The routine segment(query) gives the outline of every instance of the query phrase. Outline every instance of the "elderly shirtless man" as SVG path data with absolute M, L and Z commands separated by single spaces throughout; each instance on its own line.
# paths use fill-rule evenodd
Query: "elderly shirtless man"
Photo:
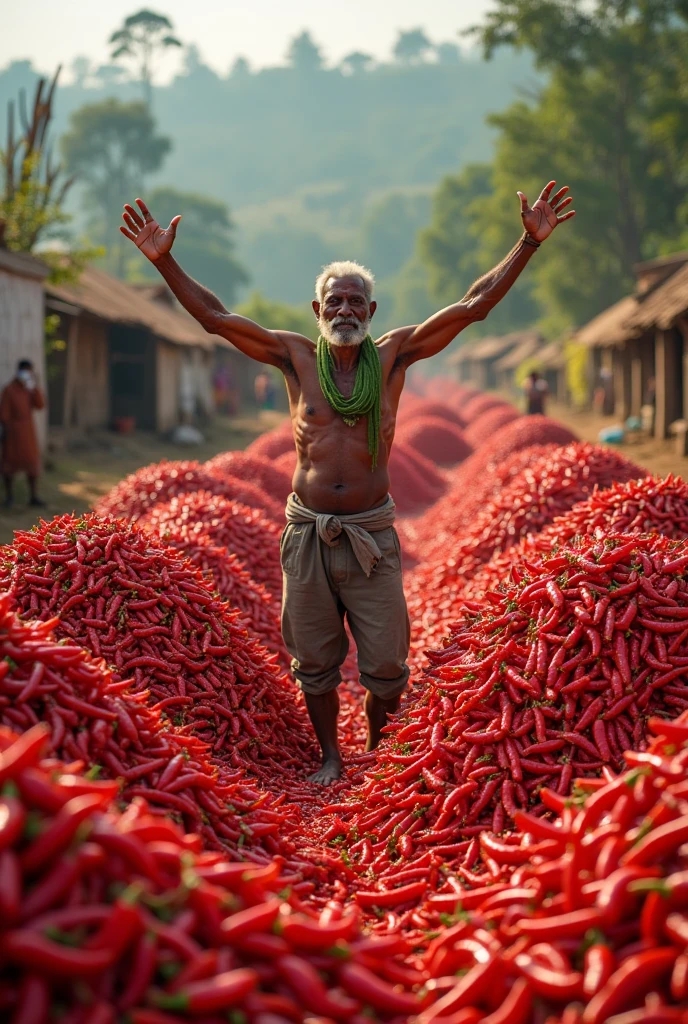
M 394 526 L 394 503 L 389 493 L 388 460 L 394 437 L 397 408 L 409 365 L 439 353 L 468 325 L 484 319 L 510 289 L 540 245 L 560 223 L 574 216 L 567 186 L 552 195 L 556 182 L 549 182 L 532 208 L 519 191 L 524 234 L 503 261 L 471 287 L 464 298 L 418 325 L 396 328 L 374 342 L 368 331 L 375 309 L 372 273 L 357 264 L 339 261 L 325 268 L 316 281 L 316 298 L 312 304 L 321 334 L 317 344 L 297 333 L 267 329 L 225 309 L 216 296 L 188 276 L 170 254 L 181 216 L 174 217 L 168 228 L 162 229 L 139 198 L 138 210 L 126 204 L 121 230 L 153 262 L 183 307 L 211 334 L 222 336 L 250 358 L 279 368 L 285 376 L 298 461 L 286 512 L 287 524 L 282 540 L 283 597 L 282 632 L 322 753 L 322 767 L 310 779 L 325 786 L 341 776 L 342 762 L 337 735 L 339 669 L 348 651 L 345 617 L 357 644 L 360 679 L 366 690 L 365 708 L 368 724 L 368 751 L 377 746 L 388 715 L 396 711 L 408 680 L 409 621 L 403 592 L 399 543 Z

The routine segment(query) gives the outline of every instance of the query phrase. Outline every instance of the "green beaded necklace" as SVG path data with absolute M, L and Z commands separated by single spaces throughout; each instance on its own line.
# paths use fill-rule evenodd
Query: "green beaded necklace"
M 370 335 L 367 335 L 361 345 L 353 392 L 350 398 L 345 398 L 339 390 L 334 380 L 333 373 L 334 366 L 329 343 L 320 336 L 317 343 L 316 358 L 319 383 L 324 396 L 332 408 L 341 416 L 347 425 L 354 426 L 362 415 L 368 416 L 368 448 L 372 462 L 372 471 L 376 468 L 378 456 L 381 410 L 382 370 L 378 350 Z

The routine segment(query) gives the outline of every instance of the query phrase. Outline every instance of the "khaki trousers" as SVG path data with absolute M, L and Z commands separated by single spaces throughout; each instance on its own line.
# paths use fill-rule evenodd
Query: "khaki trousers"
M 336 688 L 341 681 L 340 668 L 348 652 L 349 643 L 345 628 L 345 617 L 357 646 L 360 680 L 363 686 L 376 696 L 386 699 L 398 696 L 407 686 L 409 670 L 406 664 L 410 640 L 410 625 L 403 589 L 399 539 L 393 526 L 373 533 L 383 558 L 368 578 L 355 556 L 349 538 L 343 532 L 332 548 L 319 539 L 315 524 L 295 523 L 287 525 L 281 539 L 281 558 L 283 573 L 282 633 L 285 644 L 292 657 L 292 671 L 301 689 L 307 694 L 322 695 Z

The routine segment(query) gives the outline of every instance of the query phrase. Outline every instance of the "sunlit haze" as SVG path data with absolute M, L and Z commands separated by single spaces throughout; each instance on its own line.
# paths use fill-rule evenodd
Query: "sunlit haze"
M 170 17 L 176 34 L 185 43 L 197 45 L 203 60 L 220 73 L 225 73 L 238 56 L 244 56 L 256 67 L 282 63 L 290 38 L 307 28 L 322 47 L 328 62 L 336 62 L 352 50 L 363 50 L 378 59 L 387 58 L 399 30 L 421 26 L 433 42 L 460 41 L 456 32 L 477 22 L 491 5 L 490 0 L 427 0 L 420 6 L 416 0 L 348 0 L 344 5 L 321 0 L 259 0 L 234 4 L 223 0 L 161 0 L 150 5 L 155 11 Z M 97 65 L 109 62 L 108 36 L 119 27 L 125 17 L 148 5 L 141 0 L 111 0 L 106 4 L 85 0 L 31 0 L 27 3 L 3 5 L 0 39 L 0 67 L 13 60 L 31 59 L 39 70 L 50 71 L 60 62 L 66 67 L 78 56 L 86 56 Z M 169 78 L 180 64 L 180 54 L 174 53 L 162 60 L 158 74 L 159 82 Z

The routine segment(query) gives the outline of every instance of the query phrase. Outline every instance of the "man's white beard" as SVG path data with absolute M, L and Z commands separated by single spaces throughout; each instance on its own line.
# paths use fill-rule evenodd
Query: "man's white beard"
M 369 316 L 362 322 L 356 320 L 355 328 L 348 327 L 342 328 L 341 324 L 350 324 L 354 323 L 354 318 L 337 317 L 330 322 L 321 316 L 319 320 L 319 326 L 322 337 L 332 345 L 342 347 L 360 346 L 368 333 L 370 322 Z

